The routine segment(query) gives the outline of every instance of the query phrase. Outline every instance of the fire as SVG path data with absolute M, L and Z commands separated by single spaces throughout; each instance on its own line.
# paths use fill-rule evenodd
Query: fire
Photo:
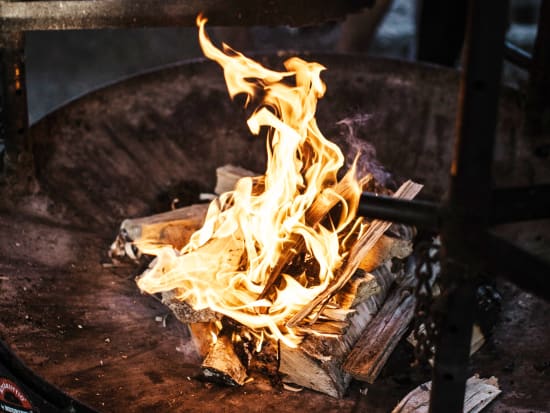
M 180 298 L 197 310 L 209 308 L 243 324 L 259 337 L 266 336 L 294 347 L 302 340 L 299 333 L 285 324 L 290 318 L 327 288 L 346 256 L 346 239 L 356 236 L 363 226 L 355 215 L 363 181 L 355 176 L 355 168 L 351 168 L 340 181 L 336 175 L 344 163 L 344 156 L 337 146 L 326 139 L 318 128 L 315 116 L 317 101 L 324 95 L 326 88 L 319 74 L 326 68 L 318 63 L 305 61 L 297 57 L 286 60 L 284 72 L 270 70 L 224 44 L 221 50 L 214 46 L 205 32 L 206 17 L 198 16 L 199 40 L 204 54 L 222 66 L 230 97 L 245 93 L 247 106 L 253 103 L 258 105 L 247 122 L 252 134 L 259 134 L 262 127 L 267 127 L 267 167 L 264 175 L 239 180 L 234 190 L 223 194 L 211 203 L 203 227 L 193 234 L 188 244 L 179 251 L 171 247 L 140 246 L 145 252 L 157 256 L 151 266 L 137 281 L 143 291 L 153 293 L 176 289 Z M 273 288 L 269 284 L 271 275 L 288 249 L 296 245 L 297 239 L 305 248 L 304 260 L 315 264 L 298 266 L 298 275 L 289 273 L 285 266 Z M 323 219 L 311 219 L 313 207 L 326 206 L 332 212 Z

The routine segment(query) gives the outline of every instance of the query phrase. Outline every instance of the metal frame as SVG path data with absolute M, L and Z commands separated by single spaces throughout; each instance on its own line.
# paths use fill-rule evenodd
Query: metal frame
M 462 412 L 469 357 L 469 351 L 475 303 L 475 282 L 477 274 L 484 272 L 504 276 L 522 288 L 550 301 L 550 264 L 489 233 L 489 225 L 501 223 L 550 217 L 550 185 L 495 190 L 492 186 L 492 166 L 498 102 L 508 13 L 508 2 L 497 0 L 470 1 L 465 44 L 465 59 L 460 91 L 454 157 L 451 167 L 450 194 L 442 204 L 400 201 L 384 198 L 375 199 L 375 194 L 363 194 L 359 213 L 372 217 L 388 219 L 429 228 L 439 228 L 442 240 L 442 275 L 443 293 L 437 306 L 438 332 L 429 412 Z M 550 43 L 537 40 L 534 56 L 539 56 L 539 65 L 532 64 L 532 73 L 538 74 L 537 83 L 540 88 L 533 91 L 549 102 L 548 72 Z M 550 25 L 544 26 L 541 15 L 538 39 L 550 32 Z M 550 9 L 550 0 L 543 0 L 541 14 Z M 539 106 L 546 101 L 534 99 Z M 510 45 L 505 48 L 510 55 Z M 520 61 L 527 63 L 524 55 Z
M 367 216 L 411 224 L 440 231 L 442 238 L 442 281 L 445 286 L 440 308 L 438 340 L 436 350 L 430 406 L 430 412 L 462 412 L 473 316 L 474 280 L 480 271 L 490 271 L 503 275 L 523 288 L 550 300 L 550 283 L 547 279 L 550 269 L 548 264 L 505 241 L 489 235 L 490 224 L 550 217 L 550 184 L 524 188 L 492 189 L 491 171 L 502 61 L 505 56 L 523 67 L 531 63 L 533 83 L 531 100 L 539 110 L 542 103 L 535 98 L 550 93 L 548 88 L 540 90 L 540 85 L 545 86 L 550 72 L 548 35 L 550 28 L 547 15 L 544 25 L 541 15 L 539 35 L 532 63 L 528 56 L 503 45 L 507 18 L 507 2 L 499 0 L 471 1 L 467 28 L 465 64 L 462 77 L 454 159 L 451 171 L 450 196 L 440 204 L 417 201 L 401 201 L 366 193 L 362 196 L 359 213 Z M 28 127 L 24 67 L 24 32 L 30 30 L 89 29 L 192 25 L 198 12 L 204 11 L 214 25 L 288 24 L 296 26 L 338 19 L 371 3 L 373 1 L 325 2 L 323 8 L 310 8 L 305 1 L 246 0 L 238 2 L 218 0 L 182 2 L 178 0 L 123 0 L 116 2 L 106 0 L 33 1 L 0 1 L 0 75 L 2 79 L 0 91 L 0 137 L 6 144 L 5 169 L 9 177 L 11 171 L 19 179 L 21 170 L 28 176 L 32 175 L 32 147 L 27 132 Z M 543 0 L 542 13 L 550 7 L 550 0 Z M 515 267 L 521 264 L 523 276 L 519 277 Z

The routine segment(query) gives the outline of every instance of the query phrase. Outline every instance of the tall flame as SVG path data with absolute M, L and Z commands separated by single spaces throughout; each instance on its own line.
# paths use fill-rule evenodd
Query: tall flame
M 261 102 L 247 122 L 252 134 L 258 134 L 261 127 L 268 127 L 267 166 L 264 176 L 240 179 L 233 191 L 225 193 L 211 203 L 203 227 L 193 234 L 188 244 L 179 251 L 169 247 L 141 247 L 157 257 L 151 268 L 138 279 L 139 288 L 149 293 L 176 289 L 179 297 L 197 310 L 210 308 L 245 325 L 258 334 L 281 340 L 290 347 L 298 344 L 301 338 L 297 332 L 285 326 L 285 322 L 326 288 L 346 255 L 341 245 L 351 226 L 357 229 L 355 214 L 361 190 L 361 181 L 356 180 L 354 167 L 342 179 L 348 188 L 346 197 L 334 190 L 338 172 L 344 163 L 344 156 L 338 147 L 323 136 L 317 125 L 315 114 L 318 99 L 324 95 L 326 88 L 320 76 L 324 66 L 295 57 L 285 60 L 285 73 L 270 70 L 223 44 L 223 51 L 214 46 L 205 32 L 206 19 L 199 15 L 197 19 L 200 44 L 205 55 L 222 66 L 230 98 L 245 93 L 247 105 L 261 97 Z M 260 299 L 270 275 L 292 237 L 303 237 L 309 259 L 315 261 L 313 278 L 308 272 L 312 269 L 303 269 L 300 277 L 282 272 L 282 280 L 272 294 Z M 337 197 L 341 206 L 338 217 L 311 225 L 306 218 L 308 209 L 324 197 Z

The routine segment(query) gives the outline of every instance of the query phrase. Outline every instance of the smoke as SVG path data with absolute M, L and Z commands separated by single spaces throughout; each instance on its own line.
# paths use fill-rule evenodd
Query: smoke
M 376 150 L 373 145 L 368 142 L 363 138 L 360 137 L 360 132 L 368 129 L 368 123 L 372 121 L 373 116 L 369 114 L 358 114 L 345 118 L 337 122 L 341 128 L 341 135 L 342 143 L 347 147 L 345 152 L 346 156 L 346 167 L 350 168 L 357 155 L 359 155 L 357 166 L 358 176 L 364 176 L 370 172 L 380 184 L 386 187 L 392 186 L 393 182 L 392 176 L 383 166 L 376 157 Z

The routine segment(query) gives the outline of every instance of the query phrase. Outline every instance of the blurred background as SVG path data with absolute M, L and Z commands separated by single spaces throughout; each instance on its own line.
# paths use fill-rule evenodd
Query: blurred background
M 347 53 L 359 53 L 411 60 L 417 59 L 452 66 L 460 65 L 461 36 L 462 1 L 444 2 L 437 0 L 377 0 L 373 7 L 360 14 L 349 16 L 344 22 L 328 23 L 320 27 L 290 28 L 285 27 L 221 28 L 210 28 L 209 32 L 217 43 L 223 41 L 240 51 L 275 52 L 279 50 L 302 50 Z M 98 87 L 152 68 L 202 56 L 195 28 L 158 28 L 148 29 L 28 32 L 26 39 L 27 82 L 29 116 L 32 123 L 63 103 Z M 540 0 L 512 0 L 508 41 L 530 52 L 534 42 Z M 506 63 L 504 81 L 521 89 L 527 78 L 525 71 Z M 459 38 L 455 39 L 446 37 L 452 33 Z

